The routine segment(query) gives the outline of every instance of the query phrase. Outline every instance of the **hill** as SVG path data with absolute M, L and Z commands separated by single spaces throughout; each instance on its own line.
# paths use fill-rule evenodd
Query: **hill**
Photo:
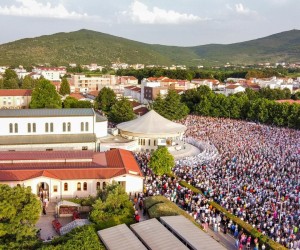
M 290 62 L 296 62 L 300 61 L 300 30 L 295 30 L 287 31 L 262 38 L 245 42 L 226 45 L 213 44 L 191 47 L 168 46 L 147 44 L 102 33 L 83 29 L 78 31 L 67 33 L 60 33 L 33 38 L 27 38 L 0 45 L 0 65 L 25 65 L 49 63 L 53 65 L 66 65 L 71 62 L 81 64 L 97 63 L 101 65 L 109 65 L 119 59 L 122 62 L 126 62 L 130 64 L 139 63 L 161 65 L 183 64 L 190 65 L 221 65 L 227 62 L 237 64 L 250 64 L 260 62 L 277 62 L 281 61 Z

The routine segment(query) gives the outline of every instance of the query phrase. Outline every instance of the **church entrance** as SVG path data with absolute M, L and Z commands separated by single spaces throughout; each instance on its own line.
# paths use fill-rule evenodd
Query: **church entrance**
M 45 182 L 40 182 L 39 184 L 38 182 L 37 189 L 37 194 L 42 202 L 43 201 L 46 199 L 49 201 L 49 185 Z

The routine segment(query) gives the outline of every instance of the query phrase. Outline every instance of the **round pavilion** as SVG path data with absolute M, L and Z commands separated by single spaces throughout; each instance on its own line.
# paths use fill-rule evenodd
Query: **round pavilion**
M 117 127 L 119 130 L 121 136 L 128 139 L 138 140 L 138 144 L 141 150 L 154 150 L 160 145 L 172 146 L 176 146 L 176 142 L 182 139 L 183 134 L 187 128 L 184 125 L 173 122 L 163 117 L 153 110 L 149 111 L 149 112 L 142 116 L 130 121 L 118 124 Z

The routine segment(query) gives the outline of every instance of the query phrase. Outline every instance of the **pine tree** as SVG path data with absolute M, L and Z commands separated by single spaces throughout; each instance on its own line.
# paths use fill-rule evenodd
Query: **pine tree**
M 68 94 L 70 94 L 70 86 L 67 79 L 64 77 L 62 80 L 60 87 L 59 93 L 64 96 Z

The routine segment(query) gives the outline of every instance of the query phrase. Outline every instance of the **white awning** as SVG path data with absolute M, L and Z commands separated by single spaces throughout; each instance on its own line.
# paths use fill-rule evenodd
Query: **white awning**
M 173 122 L 163 117 L 153 110 L 149 111 L 149 112 L 142 116 L 130 121 L 118 124 L 117 127 L 118 129 L 132 133 L 147 134 L 166 134 L 183 133 L 187 128 L 187 127 L 181 124 Z

